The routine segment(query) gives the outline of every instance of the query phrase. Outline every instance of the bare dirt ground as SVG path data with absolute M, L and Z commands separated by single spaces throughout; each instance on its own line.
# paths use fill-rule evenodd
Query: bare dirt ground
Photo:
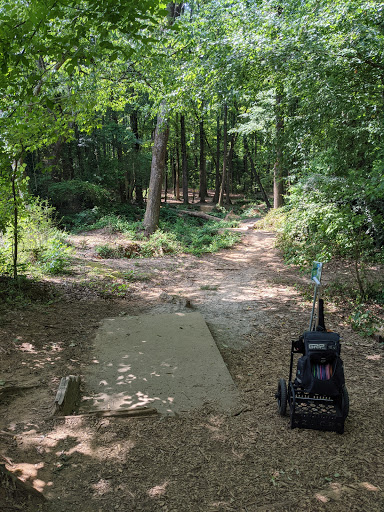
M 346 312 L 329 303 L 326 307 L 326 326 L 341 333 L 343 340 L 342 353 L 351 405 L 343 434 L 289 428 L 289 417 L 279 417 L 274 396 L 279 377 L 288 378 L 291 340 L 308 328 L 311 307 L 309 278 L 284 265 L 274 245 L 274 234 L 250 229 L 243 223 L 241 242 L 233 249 L 202 257 L 184 256 L 144 259 L 99 260 L 93 250 L 96 244 L 117 242 L 114 235 L 103 232 L 84 234 L 72 238 L 78 259 L 72 274 L 37 288 L 33 304 L 15 309 L 2 308 L 0 322 L 0 464 L 44 494 L 46 502 L 16 490 L 4 478 L 0 490 L 0 511 L 55 512 L 154 511 L 170 512 L 353 511 L 383 511 L 383 395 L 382 346 L 372 338 L 362 338 L 348 327 Z M 202 313 L 246 405 L 238 415 L 218 413 L 209 406 L 178 417 L 114 418 L 80 418 L 52 419 L 50 415 L 59 380 L 66 375 L 82 375 L 91 360 L 95 333 L 104 318 L 129 314 L 177 312 L 188 309 Z M 324 283 L 349 272 L 341 266 L 324 270 Z M 303 299 L 302 287 L 307 287 L 308 295 Z

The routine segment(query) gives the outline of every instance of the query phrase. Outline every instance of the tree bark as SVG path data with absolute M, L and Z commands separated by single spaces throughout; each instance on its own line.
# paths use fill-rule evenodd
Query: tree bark
M 180 195 L 180 159 L 179 136 L 179 122 L 178 115 L 176 112 L 175 133 L 175 173 L 174 190 L 175 198 L 178 202 L 179 201 L 181 200 Z
M 226 185 L 227 165 L 227 122 L 228 108 L 225 102 L 224 109 L 224 124 L 223 147 L 223 165 L 221 185 L 220 189 L 219 200 L 218 202 L 219 206 L 223 206 L 224 200 L 224 194 Z
M 143 223 L 145 232 L 147 236 L 155 232 L 158 227 L 160 213 L 162 185 L 166 161 L 167 146 L 169 134 L 168 120 L 166 118 L 166 104 L 164 99 L 160 106 L 154 138 L 154 142 L 152 152 L 151 172 L 146 210 Z M 183 3 L 169 2 L 167 6 L 169 14 L 169 24 L 172 25 L 176 17 L 180 16 L 183 8 Z
M 18 263 L 18 201 L 16 187 L 17 171 L 19 162 L 16 158 L 13 163 L 12 182 L 13 209 L 13 277 L 16 282 L 18 275 L 18 268 L 17 270 Z
M 179 147 L 177 143 L 176 145 L 176 149 L 175 170 L 175 199 L 179 201 L 181 200 L 180 195 L 180 160 Z
M 206 163 L 205 152 L 205 142 L 204 123 L 203 118 L 201 118 L 199 124 L 200 153 L 199 166 L 199 192 L 200 202 L 205 203 L 205 199 L 208 195 L 207 186 Z
M 84 168 L 83 155 L 82 149 L 80 145 L 80 133 L 77 124 L 75 124 L 75 136 L 76 142 L 77 140 L 76 146 L 77 166 L 77 171 L 76 175 L 73 176 L 81 179 L 81 170 Z M 106 153 L 106 145 L 104 141 L 103 145 L 104 144 L 103 148 L 105 151 L 105 158 L 107 158 Z
M 116 126 L 116 130 L 113 139 L 114 152 L 117 158 L 118 178 L 118 185 L 121 203 L 127 202 L 129 198 L 129 179 L 128 170 L 124 169 L 123 154 L 123 149 L 121 141 L 119 138 L 119 119 L 117 111 L 113 111 L 111 117 Z
M 199 212 L 191 210 L 192 211 L 181 210 L 177 210 L 178 215 L 187 215 L 195 217 L 201 218 L 208 221 L 215 221 L 219 222 L 221 219 L 217 217 L 206 214 L 203 212 Z
M 213 200 L 213 203 L 217 204 L 219 199 L 220 189 L 220 146 L 221 138 L 220 121 L 220 117 L 218 113 L 217 120 L 217 128 L 216 133 L 217 131 L 216 140 L 216 159 L 215 166 L 216 170 L 215 177 L 215 192 Z
M 255 168 L 255 165 L 249 149 L 248 143 L 246 137 L 244 137 L 244 148 L 246 152 L 247 157 L 250 163 L 251 169 L 252 179 L 253 177 L 256 181 L 259 187 L 262 194 L 267 207 L 268 209 L 272 208 L 268 197 L 262 184 L 260 177 Z
M 184 2 L 169 2 L 167 6 L 167 8 L 171 22 L 172 22 L 183 13 Z
M 183 201 L 184 205 L 189 203 L 188 198 L 188 169 L 187 158 L 186 143 L 185 120 L 185 116 L 181 115 L 180 119 L 181 139 L 182 161 L 182 179 Z
M 152 159 L 148 198 L 143 224 L 147 236 L 155 232 L 158 226 L 160 211 L 162 186 L 165 166 L 166 152 L 169 130 L 165 116 L 165 105 L 162 103 L 157 119 L 154 141 L 152 152 Z
M 283 159 L 282 136 L 284 128 L 284 119 L 282 110 L 283 92 L 280 87 L 276 94 L 276 102 L 275 106 L 276 110 L 276 157 L 274 167 L 274 208 L 280 208 L 283 204 L 284 187 L 283 178 Z
M 232 183 L 233 161 L 234 147 L 236 140 L 235 134 L 232 134 L 231 137 L 230 147 L 228 155 L 227 164 L 226 186 L 226 203 L 227 205 L 232 204 L 231 202 L 230 195 L 232 187 L 231 185 Z
M 166 150 L 165 163 L 164 182 L 164 203 L 167 203 L 168 183 L 168 174 L 167 170 L 169 158 L 168 157 L 168 153 Z
M 70 180 L 74 179 L 74 165 L 72 153 L 73 143 L 69 142 L 67 142 L 64 147 L 62 162 L 63 168 L 63 179 L 67 181 Z
M 136 140 L 134 147 L 135 151 L 135 156 L 136 156 L 133 169 L 135 193 L 136 202 L 139 206 L 143 206 L 144 203 L 143 196 L 142 179 L 140 173 L 137 172 L 137 163 L 138 157 L 140 150 L 139 136 L 138 123 L 138 113 L 135 109 L 130 116 L 130 123 L 132 132 L 135 136 Z

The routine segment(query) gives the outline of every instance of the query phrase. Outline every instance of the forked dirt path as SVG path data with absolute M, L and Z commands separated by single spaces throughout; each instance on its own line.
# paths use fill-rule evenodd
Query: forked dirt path
M 328 304 L 326 315 L 327 328 L 339 331 L 344 339 L 342 352 L 351 404 L 344 434 L 289 429 L 289 420 L 278 416 L 274 395 L 279 377 L 288 378 L 290 341 L 308 327 L 311 301 L 303 299 L 297 285 L 310 286 L 308 277 L 284 265 L 274 246 L 274 234 L 252 230 L 242 224 L 243 239 L 234 249 L 199 258 L 190 256 L 167 257 L 150 260 L 96 260 L 91 235 L 82 235 L 74 240 L 80 259 L 75 274 L 55 283 L 63 291 L 60 300 L 53 299 L 52 304 L 5 311 L 1 323 L 1 380 L 30 386 L 2 397 L 0 408 L 0 454 L 7 467 L 42 491 L 49 501 L 40 508 L 46 512 L 143 511 L 185 512 L 230 511 L 237 512 L 276 511 L 381 511 L 383 506 L 383 446 L 382 349 L 372 339 L 362 339 L 345 324 L 344 314 Z M 91 360 L 94 335 L 103 318 L 127 314 L 164 313 L 189 310 L 200 312 L 204 316 L 246 406 L 239 415 L 226 414 L 207 407 L 173 418 L 149 417 L 144 419 L 88 418 L 47 419 L 60 376 L 71 374 L 82 374 Z M 39 505 L 22 503 L 21 495 L 15 495 L 13 505 L 8 500 L 10 493 L 2 490 L 2 511 L 39 511 Z M 90 267 L 103 275 L 99 285 L 94 287 L 87 281 Z M 133 277 L 127 290 L 118 283 L 121 275 Z M 111 237 L 98 232 L 99 241 Z M 112 278 L 117 282 L 112 287 L 108 284 Z

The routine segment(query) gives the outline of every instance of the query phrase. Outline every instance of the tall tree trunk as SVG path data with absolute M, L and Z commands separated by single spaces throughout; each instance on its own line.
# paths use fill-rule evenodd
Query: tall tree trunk
M 178 202 L 179 201 L 181 200 L 180 195 L 180 155 L 179 146 L 177 142 L 176 147 L 175 170 L 175 198 Z
M 56 142 L 50 145 L 47 149 L 45 153 L 46 154 L 45 159 L 44 166 L 49 169 L 52 176 L 55 181 L 63 181 L 63 170 L 60 164 L 61 157 L 63 144 L 63 140 L 61 136 L 59 136 Z
M 138 118 L 138 113 L 135 109 L 130 116 L 130 123 L 131 129 L 136 139 L 134 147 L 135 153 L 135 160 L 133 166 L 133 173 L 136 203 L 141 207 L 144 205 L 143 194 L 142 182 L 142 178 L 139 172 L 137 172 L 138 157 L 141 147 L 139 141 Z
M 185 116 L 181 115 L 180 119 L 181 139 L 182 163 L 182 175 L 183 181 L 182 185 L 183 193 L 183 204 L 189 204 L 188 197 L 188 169 L 187 158 L 186 143 L 185 120 Z
M 17 267 L 18 265 L 18 200 L 16 186 L 17 173 L 19 161 L 15 159 L 12 166 L 12 186 L 13 208 L 13 277 L 16 281 L 18 277 L 18 271 Z
M 168 183 L 168 174 L 167 170 L 169 159 L 168 151 L 166 151 L 165 160 L 164 180 L 164 203 L 167 203 Z
M 180 151 L 179 144 L 180 146 L 179 129 L 179 118 L 176 112 L 175 131 L 175 141 L 176 139 L 175 146 L 175 180 L 174 184 L 175 198 L 177 201 L 181 201 L 180 194 Z
M 205 199 L 208 195 L 207 186 L 206 163 L 205 150 L 205 146 L 204 141 L 205 143 L 204 123 L 203 118 L 201 118 L 199 124 L 200 153 L 199 166 L 199 192 L 200 202 L 205 203 Z
M 251 153 L 250 154 L 248 143 L 246 137 L 244 137 L 244 146 L 246 153 L 247 156 L 250 163 L 251 169 L 252 179 L 253 177 L 256 181 L 259 187 L 262 194 L 267 207 L 267 208 L 271 208 L 271 205 L 269 199 L 263 186 L 260 177 L 255 168 L 255 166 Z
M 228 155 L 227 163 L 226 184 L 226 203 L 227 205 L 232 204 L 231 202 L 230 195 L 232 187 L 231 188 L 232 177 L 233 165 L 233 161 L 234 147 L 236 139 L 235 134 L 232 134 L 231 137 L 230 147 Z
M 176 171 L 175 156 L 174 149 L 171 153 L 170 158 L 170 165 L 172 181 L 173 193 L 174 199 L 176 196 Z
M 129 180 L 128 172 L 126 169 L 124 172 L 123 151 L 121 142 L 119 139 L 119 122 L 118 113 L 114 110 L 112 114 L 112 119 L 116 126 L 116 131 L 113 140 L 114 151 L 116 155 L 117 160 L 118 178 L 118 186 L 121 204 L 122 203 L 126 202 L 128 198 Z
M 77 173 L 73 174 L 75 178 L 81 178 L 81 170 L 84 168 L 83 157 L 82 149 L 80 145 L 80 133 L 77 124 L 75 124 L 75 139 L 77 143 L 76 144 L 76 152 L 78 164 L 77 167 Z
M 248 161 L 246 151 L 245 154 L 243 156 L 243 176 L 245 177 L 247 177 L 248 173 Z M 245 178 L 243 182 L 243 186 L 242 190 L 245 195 L 247 191 L 246 182 L 246 178 Z M 253 192 L 254 183 L 253 179 L 253 175 L 251 172 L 251 189 Z M 240 183 L 240 178 L 239 180 L 239 185 Z
M 13 277 L 16 281 L 18 277 L 18 263 L 19 241 L 19 212 L 20 200 L 22 196 L 19 186 L 20 178 L 20 169 L 23 164 L 23 156 L 15 157 L 12 163 L 11 185 L 12 189 L 12 198 L 13 206 L 12 204 L 13 214 L 12 222 L 13 234 L 13 246 L 12 251 Z
M 165 104 L 162 103 L 157 119 L 154 141 L 152 152 L 152 159 L 148 198 L 143 224 L 147 236 L 155 232 L 158 226 L 159 220 L 161 200 L 161 194 L 165 165 L 167 142 L 168 142 L 169 130 L 165 116 Z
M 219 206 L 223 206 L 224 202 L 224 196 L 227 178 L 227 122 L 228 108 L 225 102 L 224 109 L 224 124 L 223 147 L 223 164 L 222 177 L 220 191 L 219 198 L 218 202 Z
M 64 146 L 64 148 L 62 156 L 63 176 L 64 180 L 72 180 L 74 177 L 74 164 L 73 160 L 72 151 L 73 143 L 71 142 L 67 142 Z
M 282 138 L 284 127 L 284 120 L 282 108 L 283 94 L 281 87 L 279 87 L 276 94 L 276 102 L 275 106 L 276 112 L 276 154 L 274 168 L 274 208 L 280 208 L 283 204 L 284 185 L 283 180 L 283 157 Z
M 219 113 L 217 117 L 216 142 L 216 151 L 215 174 L 215 191 L 213 201 L 213 203 L 217 204 L 219 199 L 220 189 L 220 147 L 221 139 L 220 120 L 220 116 Z
M 167 5 L 168 15 L 171 23 L 178 17 L 182 14 L 183 9 L 184 5 L 184 2 L 169 2 Z

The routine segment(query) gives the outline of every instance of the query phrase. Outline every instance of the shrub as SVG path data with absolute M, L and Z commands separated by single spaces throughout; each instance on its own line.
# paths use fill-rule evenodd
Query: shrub
M 286 215 L 287 217 L 286 211 L 282 208 L 278 209 L 270 209 L 266 215 L 259 220 L 254 224 L 255 229 L 269 229 L 273 231 L 281 231 L 286 221 Z
M 52 202 L 53 205 L 59 209 L 71 212 L 80 212 L 81 210 L 93 208 L 95 206 L 100 206 L 107 205 L 112 199 L 109 191 L 97 184 L 76 179 L 76 180 L 65 181 L 51 184 L 48 189 L 48 196 Z
M 159 229 L 149 237 L 149 239 L 143 242 L 141 246 L 141 252 L 142 256 L 147 257 L 155 256 L 156 257 L 162 256 L 165 254 L 173 254 L 177 253 L 181 251 L 182 247 L 175 233 L 165 232 Z
M 341 178 L 329 178 L 313 175 L 291 188 L 288 206 L 282 209 L 285 221 L 283 225 L 279 227 L 278 246 L 283 250 L 286 260 L 290 263 L 304 265 L 313 260 L 328 261 L 334 257 L 346 258 L 361 261 L 374 259 L 381 253 L 376 248 L 377 235 L 383 227 L 383 220 L 380 215 L 372 216 L 367 202 L 362 198 L 354 198 L 353 190 L 349 183 Z
M 70 255 L 72 251 L 65 242 L 65 234 L 57 229 L 54 225 L 54 209 L 46 201 L 38 199 L 33 199 L 26 207 L 19 219 L 18 224 L 18 236 L 19 240 L 18 255 L 18 270 L 24 272 L 34 268 L 38 268 L 45 273 L 60 273 L 64 271 L 70 260 Z M 11 226 L 8 226 L 1 238 L 0 255 L 0 274 L 10 274 L 12 270 L 13 236 L 13 230 Z
M 351 323 L 353 329 L 363 336 L 372 336 L 377 331 L 378 325 L 378 318 L 369 310 L 365 304 L 360 304 L 355 307 L 349 319 Z
M 142 225 L 138 222 L 128 221 L 125 217 L 117 215 L 112 213 L 113 214 L 108 214 L 101 217 L 95 222 L 88 227 L 89 230 L 107 228 L 109 232 L 113 233 L 116 232 L 124 233 L 127 236 L 131 238 L 135 238 L 139 229 Z
M 49 239 L 42 250 L 37 262 L 41 264 L 41 269 L 46 273 L 55 275 L 64 273 L 66 270 L 70 261 L 70 257 L 73 250 L 61 241 L 60 236 Z
M 100 258 L 107 259 L 116 259 L 125 257 L 125 252 L 122 246 L 113 246 L 106 244 L 107 245 L 96 246 L 95 251 Z

